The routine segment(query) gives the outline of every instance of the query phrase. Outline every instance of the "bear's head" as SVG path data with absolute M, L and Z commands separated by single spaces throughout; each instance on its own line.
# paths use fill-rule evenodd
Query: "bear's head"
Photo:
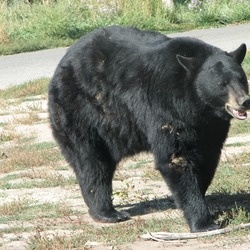
M 244 43 L 234 51 L 228 53 L 215 48 L 213 53 L 210 54 L 203 62 L 199 58 L 191 57 L 185 57 L 177 54 L 177 59 L 180 65 L 188 72 L 192 74 L 194 78 L 193 82 L 195 90 L 200 101 L 208 107 L 218 116 L 224 119 L 229 119 L 233 117 L 242 120 L 247 119 L 247 110 L 250 109 L 250 97 L 248 94 L 248 83 L 246 75 L 241 66 L 246 54 L 246 46 Z

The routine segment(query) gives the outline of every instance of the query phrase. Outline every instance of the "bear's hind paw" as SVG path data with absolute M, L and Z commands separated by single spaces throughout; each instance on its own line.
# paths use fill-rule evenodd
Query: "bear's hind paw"
M 102 212 L 104 211 L 97 213 L 98 212 L 92 213 L 94 212 L 89 211 L 90 216 L 92 217 L 94 221 L 98 222 L 107 223 L 115 223 L 127 220 L 131 217 L 130 216 L 127 212 L 121 211 L 123 212 L 119 212 L 115 210 L 111 210 L 113 211 L 108 211 Z

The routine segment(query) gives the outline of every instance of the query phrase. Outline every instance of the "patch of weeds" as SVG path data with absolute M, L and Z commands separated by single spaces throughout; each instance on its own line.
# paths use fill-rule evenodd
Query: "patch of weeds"
M 69 169 L 69 167 L 67 166 L 57 166 L 53 169 L 60 171 L 68 171 Z
M 40 204 L 36 204 L 30 208 L 30 212 L 32 212 L 32 214 L 37 214 L 41 219 L 50 218 L 62 218 L 67 217 L 73 215 L 75 215 L 75 212 L 71 210 L 71 209 L 67 204 L 62 202 L 54 203 L 45 202 L 45 203 Z
M 6 182 L 14 180 L 21 177 L 20 176 L 19 174 L 9 174 L 4 177 L 0 179 L 0 184 L 2 182 Z
M 33 142 L 38 138 L 34 135 L 35 136 L 21 137 L 19 140 L 20 144 L 29 144 Z
M 241 168 L 243 164 L 244 165 L 250 163 L 250 154 L 247 152 L 242 152 L 244 153 L 234 155 L 234 159 L 233 157 L 232 159 L 228 161 L 231 165 L 236 167 Z M 243 171 L 244 173 L 244 168 L 242 169 Z
M 41 96 L 28 96 L 30 97 L 25 97 L 20 100 L 23 102 L 36 102 L 34 103 L 39 102 L 41 101 Z
M 1 192 L 0 190 L 0 198 L 6 198 L 8 196 L 5 192 Z
M 6 130 L 6 129 L 2 132 L 0 132 L 0 144 L 6 142 L 15 140 L 19 140 L 21 137 L 21 135 L 17 133 L 14 129 Z
M 162 180 L 162 176 L 161 176 L 160 172 L 155 169 L 151 168 L 150 168 L 146 170 L 145 171 L 143 175 L 143 178 L 145 178 L 156 181 L 161 180 Z
M 16 215 L 20 213 L 21 213 L 27 209 L 30 203 L 30 201 L 25 199 L 23 200 L 16 200 L 9 203 L 4 204 L 0 206 L 0 213 L 1 217 L 4 216 L 11 216 Z
M 249 145 L 249 142 L 238 142 L 236 143 L 228 143 L 224 145 L 227 147 L 240 147 Z
M 49 202 L 41 203 L 35 203 L 29 200 L 18 200 L 8 203 L 4 204 L 0 206 L 0 223 L 8 223 L 12 221 L 30 221 L 39 219 L 43 220 L 53 218 L 61 218 L 67 216 L 73 215 L 76 213 L 70 209 L 67 204 L 61 203 L 47 203 Z
M 128 165 L 128 169 L 136 169 L 147 166 L 147 165 L 152 164 L 152 161 L 150 160 L 141 160 L 143 161 L 139 161 L 130 165 L 129 167 Z
M 57 147 L 49 148 L 45 148 L 37 150 L 32 149 L 32 147 L 28 144 L 20 144 L 22 145 L 17 145 L 13 147 L 6 148 L 2 151 L 7 157 L 2 160 L 2 165 L 0 171 L 0 173 L 7 173 L 15 170 L 28 169 L 35 167 L 46 166 L 48 165 L 51 166 L 57 162 L 61 160 L 63 160 L 62 156 Z
M 82 229 L 80 233 L 78 233 L 67 235 L 63 235 L 55 234 L 51 237 L 52 236 L 47 233 L 37 229 L 36 233 L 28 240 L 28 250 L 35 249 L 72 249 L 70 248 L 85 249 L 84 245 L 89 241 L 100 243 L 106 246 L 118 246 L 125 243 L 130 243 L 135 241 L 139 239 L 140 235 L 149 231 L 165 231 L 176 232 L 186 230 L 186 224 L 184 220 L 180 219 L 176 219 L 174 227 L 172 222 L 172 218 L 167 217 L 162 219 L 155 219 L 147 220 L 137 219 L 128 222 L 115 224 L 110 226 L 106 226 L 98 228 L 86 223 L 81 229 Z
M 14 116 L 11 122 L 13 123 L 11 124 L 13 124 L 30 125 L 36 123 L 41 122 L 42 119 L 40 118 L 38 114 L 32 112 L 28 112 L 27 114 L 22 115 Z
M 249 162 L 249 155 L 246 155 L 248 159 L 244 159 L 245 153 L 238 155 L 236 155 L 234 159 L 229 161 L 225 163 L 221 163 L 217 170 L 215 177 L 214 177 L 212 185 L 208 188 L 210 193 L 235 194 L 245 192 L 250 192 L 250 181 L 249 183 L 250 175 L 249 166 L 245 166 L 241 164 L 244 162 Z
M 42 102 L 40 101 L 34 101 L 36 102 L 32 101 L 30 105 L 27 105 L 28 110 L 32 112 L 42 112 L 44 111 L 42 107 Z
M 46 249 L 50 250 L 54 250 L 77 249 L 82 250 L 89 249 L 82 246 L 80 245 L 83 241 L 83 239 L 80 240 L 73 235 L 69 237 L 66 236 L 68 235 L 60 235 L 56 233 L 52 234 L 54 235 L 52 236 L 38 228 L 37 227 L 35 234 L 33 234 L 33 236 L 29 238 L 27 244 L 28 244 L 27 249 L 28 250 L 42 250 Z
M 132 184 L 131 186 L 131 184 L 126 182 L 124 188 L 116 189 L 113 193 L 113 197 L 123 201 L 124 203 L 128 203 L 129 201 L 129 194 L 134 191 L 135 186 Z
M 37 188 L 46 188 L 50 187 L 74 185 L 77 184 L 76 178 L 73 176 L 66 177 L 58 173 L 51 173 L 47 171 L 36 171 L 34 170 L 31 172 L 22 173 L 18 175 L 11 175 L 12 179 L 8 176 L 4 178 L 0 179 L 0 188 L 2 189 L 6 189 Z
M 250 214 L 249 210 L 245 210 L 247 209 L 241 207 L 237 207 L 237 204 L 236 207 L 222 213 L 222 215 L 220 215 L 218 220 L 231 225 L 238 225 L 242 223 L 249 223 L 250 221 Z
M 60 187 L 72 185 L 76 185 L 77 183 L 76 178 L 72 176 L 68 177 L 64 177 L 63 175 L 57 174 L 53 174 L 55 175 L 50 175 L 43 177 L 40 181 L 32 180 L 29 182 L 25 182 L 16 187 L 17 188 L 40 188 L 55 187 L 60 186 Z
M 36 80 L 30 81 L 26 83 L 8 88 L 3 90 L 0 90 L 0 98 L 4 99 L 4 100 L 16 98 L 24 98 L 32 96 L 43 95 L 47 95 L 48 89 L 49 78 L 42 78 Z
M 226 161 L 228 162 L 221 162 L 219 165 L 211 186 L 209 188 L 209 193 L 224 194 L 230 195 L 235 194 L 240 194 L 250 192 L 250 173 L 249 168 L 250 158 L 250 154 L 245 152 L 240 154 L 234 155 L 234 157 Z
M 21 175 L 19 174 L 9 174 L 5 176 L 0 179 L 0 189 L 4 190 L 6 189 L 10 189 L 11 185 L 10 183 L 14 181 L 14 182 L 20 179 L 21 177 Z
M 15 234 L 27 232 L 32 232 L 34 229 L 34 227 L 30 227 L 18 226 L 11 227 L 13 226 L 7 228 L 1 229 L 2 234 L 3 233 L 8 234 Z M 19 241 L 21 239 L 17 236 L 16 240 Z M 14 241 L 15 239 L 12 238 L 11 240 Z
M 0 106 L 0 115 L 3 116 L 13 114 L 15 112 L 21 113 L 24 111 L 18 106 L 22 103 L 20 99 L 10 99 L 6 100 L 2 101 L 2 102 Z M 0 92 L 1 94 L 1 89 Z M 0 100 L 1 102 L 1 97 Z
M 41 143 L 33 144 L 29 147 L 32 149 L 39 150 L 47 149 L 51 149 L 57 147 L 57 144 L 54 142 L 43 142 Z
M 6 104 L 5 100 L 4 100 L 0 98 L 0 110 L 5 109 L 6 105 Z M 0 91 L 2 91 L 1 89 Z

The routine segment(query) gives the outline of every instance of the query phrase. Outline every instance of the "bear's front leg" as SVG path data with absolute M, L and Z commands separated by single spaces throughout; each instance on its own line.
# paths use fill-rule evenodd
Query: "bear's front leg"
M 214 230 L 220 227 L 214 223 L 212 214 L 210 212 L 207 204 L 201 190 L 201 184 L 202 186 L 200 175 L 198 168 L 189 163 L 187 159 L 183 156 L 176 156 L 174 154 L 168 163 L 157 160 L 156 165 L 157 163 L 157 168 L 160 172 L 171 190 L 175 201 L 178 207 L 182 209 L 184 213 L 185 218 L 187 221 L 191 232 L 198 232 Z

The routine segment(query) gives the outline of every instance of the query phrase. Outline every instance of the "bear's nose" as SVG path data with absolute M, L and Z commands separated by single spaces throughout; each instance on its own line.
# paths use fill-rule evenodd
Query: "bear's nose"
M 250 96 L 245 96 L 241 98 L 239 104 L 246 109 L 250 109 Z

